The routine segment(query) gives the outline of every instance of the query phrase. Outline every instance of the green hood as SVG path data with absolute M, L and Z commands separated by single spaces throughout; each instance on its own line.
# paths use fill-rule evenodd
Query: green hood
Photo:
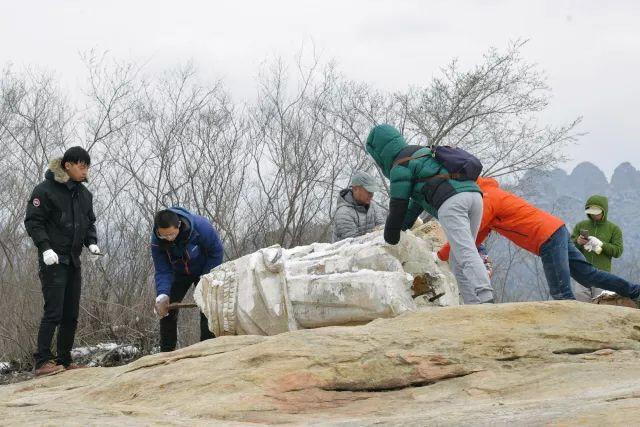
M 589 217 L 575 225 L 572 234 L 572 238 L 575 242 L 580 234 L 581 230 L 587 230 L 590 236 L 594 236 L 603 242 L 602 251 L 599 255 L 592 251 L 586 251 L 583 246 L 576 243 L 577 248 L 582 252 L 588 262 L 598 269 L 606 271 L 611 271 L 611 258 L 619 258 L 622 254 L 624 249 L 622 232 L 616 224 L 608 220 L 608 200 L 605 196 L 599 195 L 594 195 L 589 198 L 585 204 L 585 209 L 589 206 L 594 205 L 603 209 L 603 219 L 599 221 L 594 221 Z
M 385 124 L 374 126 L 369 134 L 366 141 L 366 150 L 373 158 L 377 164 L 382 170 L 385 177 L 389 178 L 393 163 L 397 156 L 407 145 L 402 135 L 395 127 Z
M 598 195 L 593 195 L 589 197 L 585 205 L 585 210 L 590 206 L 596 206 L 600 207 L 603 211 L 603 218 L 600 222 L 607 221 L 608 209 L 608 199 L 606 196 Z M 591 219 L 588 215 L 586 216 Z

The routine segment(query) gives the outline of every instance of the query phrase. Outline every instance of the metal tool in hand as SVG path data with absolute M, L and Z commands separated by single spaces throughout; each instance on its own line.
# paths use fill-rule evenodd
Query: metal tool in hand
M 175 310 L 183 308 L 196 308 L 198 307 L 196 303 L 170 303 L 168 306 L 168 310 Z

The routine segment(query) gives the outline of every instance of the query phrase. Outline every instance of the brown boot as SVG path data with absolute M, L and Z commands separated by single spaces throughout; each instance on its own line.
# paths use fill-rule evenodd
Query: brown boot
M 34 371 L 36 377 L 51 375 L 64 371 L 66 369 L 62 365 L 58 365 L 53 361 L 48 361 Z
M 88 365 L 72 363 L 65 367 L 66 370 L 82 369 L 90 367 Z

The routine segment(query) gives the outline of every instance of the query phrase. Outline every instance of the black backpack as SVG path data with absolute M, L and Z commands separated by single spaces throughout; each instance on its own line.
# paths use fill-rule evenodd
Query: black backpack
M 483 166 L 479 159 L 473 155 L 462 149 L 457 147 L 443 146 L 436 146 L 431 148 L 435 159 L 449 172 L 453 179 L 462 180 L 470 180 L 475 181 L 481 174 Z

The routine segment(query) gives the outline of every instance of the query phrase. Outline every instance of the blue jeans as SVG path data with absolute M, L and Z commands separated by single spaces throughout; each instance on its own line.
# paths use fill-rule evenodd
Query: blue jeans
M 622 296 L 637 299 L 640 295 L 640 285 L 633 284 L 617 276 L 598 269 L 588 262 L 584 256 L 575 246 L 566 227 L 562 225 L 541 247 L 540 255 L 551 296 L 555 299 L 575 299 L 571 286 L 570 279 L 572 278 L 585 287 L 596 287 L 617 293 Z

